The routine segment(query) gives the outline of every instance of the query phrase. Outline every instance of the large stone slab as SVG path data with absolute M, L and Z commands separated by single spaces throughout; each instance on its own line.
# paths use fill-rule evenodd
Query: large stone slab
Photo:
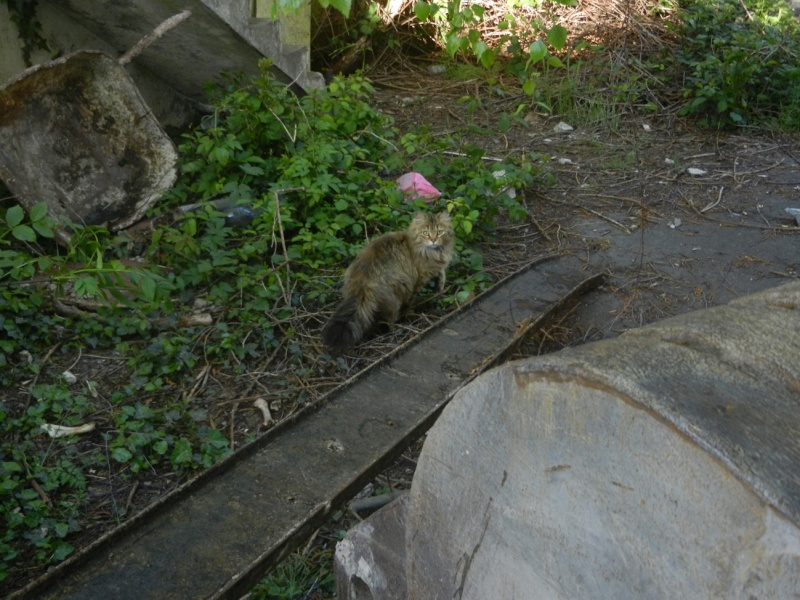
M 639 599 L 712 598 L 771 599 L 796 598 L 800 584 L 800 283 L 793 283 L 715 308 L 687 314 L 627 333 L 618 338 L 505 365 L 479 377 L 455 396 L 427 437 L 409 496 L 405 546 L 407 595 L 386 594 L 374 581 L 349 572 L 350 598 L 436 598 Z

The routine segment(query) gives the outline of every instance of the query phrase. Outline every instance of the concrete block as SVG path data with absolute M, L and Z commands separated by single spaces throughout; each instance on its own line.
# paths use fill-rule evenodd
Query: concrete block
M 408 496 L 404 495 L 372 515 L 367 519 L 350 530 L 345 537 L 336 547 L 334 565 L 337 587 L 337 600 L 406 600 L 405 575 L 405 525 L 408 507 Z

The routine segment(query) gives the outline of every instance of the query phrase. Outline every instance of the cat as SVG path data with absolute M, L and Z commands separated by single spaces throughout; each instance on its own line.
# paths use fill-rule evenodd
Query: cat
M 382 321 L 391 323 L 397 320 L 402 309 L 409 304 L 416 292 L 431 279 L 437 279 L 437 291 L 443 291 L 446 279 L 445 270 L 453 258 L 454 233 L 449 212 L 435 214 L 416 213 L 406 231 L 388 233 L 374 240 L 361 250 L 345 273 L 343 289 L 343 300 L 323 329 L 322 336 L 325 346 L 336 356 L 358 344 L 375 325 Z

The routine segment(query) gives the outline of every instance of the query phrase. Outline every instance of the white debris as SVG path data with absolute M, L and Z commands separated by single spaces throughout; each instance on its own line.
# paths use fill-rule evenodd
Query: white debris
M 665 158 L 664 161 L 665 164 L 669 166 L 673 166 L 675 165 L 675 161 L 673 159 L 669 158 Z
M 651 131 L 651 127 L 649 124 L 645 123 L 642 126 L 645 132 L 649 132 Z
M 558 158 L 558 163 L 562 165 L 574 164 L 573 163 L 573 161 L 571 159 L 567 158 Z
M 703 176 L 707 174 L 707 171 L 702 169 L 694 168 L 691 167 L 686 169 L 686 171 L 689 175 L 694 176 Z
M 566 132 L 573 131 L 574 128 L 570 125 L 562 121 L 557 124 L 554 128 L 554 132 L 558 133 L 562 133 Z
M 261 411 L 263 416 L 263 425 L 267 426 L 274 421 L 271 414 L 270 409 L 265 399 L 260 397 L 254 401 L 253 405 Z
M 77 382 L 77 378 L 74 374 L 67 370 L 63 372 L 61 376 L 63 380 L 67 382 L 69 384 L 73 384 Z
M 795 219 L 798 226 L 800 226 L 800 208 L 787 208 L 789 207 L 785 208 L 785 212 L 787 213 Z
M 40 426 L 50 437 L 57 438 L 91 432 L 95 429 L 95 422 L 91 422 L 75 427 L 63 426 L 55 424 L 45 423 Z
M 671 229 L 675 229 L 681 226 L 682 225 L 682 221 L 678 218 L 674 218 L 673 220 L 668 223 L 668 224 Z

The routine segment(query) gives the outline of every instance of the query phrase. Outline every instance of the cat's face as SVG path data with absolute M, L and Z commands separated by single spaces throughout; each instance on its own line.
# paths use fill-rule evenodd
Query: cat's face
M 432 249 L 437 248 L 447 243 L 453 232 L 449 213 L 444 212 L 436 215 L 427 215 L 419 213 L 415 215 L 412 225 L 417 241 Z

